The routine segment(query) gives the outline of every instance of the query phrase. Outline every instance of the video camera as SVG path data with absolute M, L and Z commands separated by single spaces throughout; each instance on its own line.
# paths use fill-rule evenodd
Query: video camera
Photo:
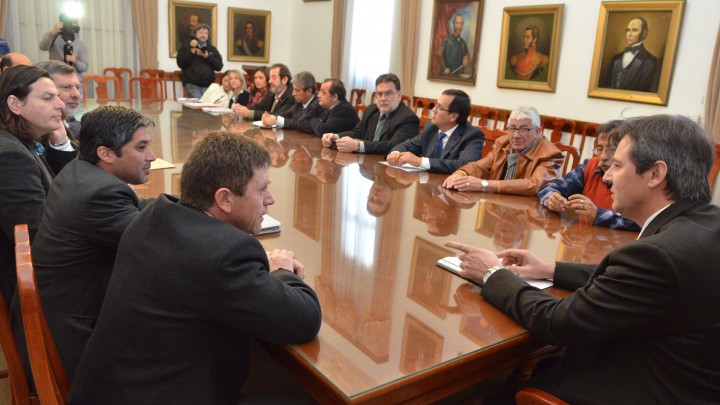
M 80 26 L 79 26 L 77 18 L 72 18 L 63 13 L 64 14 L 60 14 L 59 19 L 63 24 L 61 31 L 65 34 L 77 34 L 80 30 Z

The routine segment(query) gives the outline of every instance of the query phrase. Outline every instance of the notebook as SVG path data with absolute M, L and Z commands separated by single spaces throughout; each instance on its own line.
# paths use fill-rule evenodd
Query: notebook
M 281 224 L 280 222 L 269 215 L 265 213 L 261 226 L 261 231 L 256 234 L 257 236 L 262 235 L 275 233 L 279 233 Z
M 456 275 L 460 276 L 460 259 L 455 256 L 448 256 L 450 257 L 445 257 L 437 261 L 436 265 Z M 523 278 L 527 283 L 535 287 L 540 289 L 544 289 L 552 286 L 553 282 L 549 280 L 545 280 L 529 279 Z M 474 284 L 481 286 L 481 284 L 473 280 L 467 278 L 461 277 Z

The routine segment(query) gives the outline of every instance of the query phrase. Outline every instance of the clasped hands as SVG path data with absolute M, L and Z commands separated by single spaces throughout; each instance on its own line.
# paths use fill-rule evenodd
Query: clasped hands
M 587 197 L 581 194 L 574 194 L 566 198 L 554 191 L 547 199 L 546 206 L 550 210 L 562 213 L 562 212 L 569 211 L 580 217 L 584 217 L 590 220 L 591 222 L 595 220 L 598 210 L 597 206 Z
M 422 158 L 417 156 L 410 152 L 404 152 L 394 151 L 387 155 L 386 160 L 390 165 L 395 166 L 401 166 L 406 163 L 412 165 L 416 167 L 420 167 L 422 163 Z
M 460 191 L 481 191 L 482 189 L 481 178 L 466 175 L 461 172 L 455 172 L 445 179 L 443 183 L 443 187 Z
M 267 254 L 270 267 L 269 271 L 272 272 L 281 269 L 292 270 L 300 279 L 304 280 L 305 276 L 305 266 L 297 260 L 296 261 L 294 251 L 282 249 L 275 249 L 265 253 Z
M 334 133 L 325 133 L 322 137 L 322 143 L 324 147 L 331 147 L 334 141 L 338 151 L 341 152 L 354 152 L 359 151 L 359 144 L 357 140 L 347 136 L 340 137 Z

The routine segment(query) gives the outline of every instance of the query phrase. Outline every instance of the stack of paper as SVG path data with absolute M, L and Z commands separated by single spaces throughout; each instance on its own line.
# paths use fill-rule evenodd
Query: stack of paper
M 415 172 L 426 171 L 428 170 L 421 167 L 419 167 L 415 166 L 408 163 L 405 163 L 401 166 L 395 166 L 391 165 L 386 161 L 381 161 L 379 163 L 395 168 L 408 172 Z
M 436 265 L 456 275 L 460 276 L 460 259 L 454 255 L 449 257 L 445 257 L 437 261 Z M 544 289 L 552 286 L 553 285 L 552 281 L 548 280 L 543 280 L 531 279 L 523 278 L 527 283 L 535 287 L 540 289 Z M 477 285 L 481 285 L 475 281 L 470 279 L 463 278 Z
M 233 111 L 231 108 L 223 107 L 206 107 L 202 108 L 203 113 L 204 112 L 216 114 L 224 114 L 233 113 Z
M 281 223 L 277 220 L 265 213 L 261 226 L 261 231 L 255 235 L 262 235 L 276 233 L 280 233 L 280 227 Z
M 251 124 L 254 126 L 264 128 L 277 128 L 277 125 L 268 126 L 263 124 L 264 123 L 260 120 L 256 121 L 255 121 Z

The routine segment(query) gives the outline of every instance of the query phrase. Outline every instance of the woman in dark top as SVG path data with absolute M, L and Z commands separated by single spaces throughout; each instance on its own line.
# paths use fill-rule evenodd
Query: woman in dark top
M 254 72 L 253 79 L 254 84 L 250 88 L 250 99 L 247 106 L 251 107 L 260 102 L 264 98 L 267 93 L 269 88 L 268 79 L 268 71 L 264 68 L 260 68 Z
M 243 74 L 236 70 L 231 70 L 227 72 L 228 83 L 230 88 L 229 95 L 230 99 L 228 103 L 228 108 L 231 108 L 235 104 L 240 104 L 246 107 L 250 98 L 250 94 L 247 90 L 247 88 Z

